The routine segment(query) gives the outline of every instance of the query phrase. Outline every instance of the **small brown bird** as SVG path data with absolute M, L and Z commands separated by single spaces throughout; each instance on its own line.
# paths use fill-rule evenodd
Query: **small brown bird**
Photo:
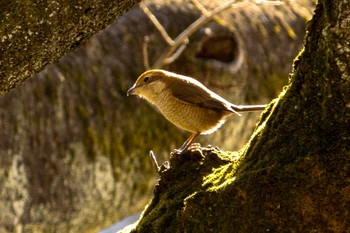
M 153 69 L 145 72 L 141 74 L 133 86 L 127 91 L 127 95 L 136 95 L 145 99 L 156 107 L 164 116 L 168 120 L 176 126 L 193 133 L 185 142 L 180 149 L 176 150 L 177 153 L 181 153 L 186 150 L 195 138 L 202 134 L 210 134 L 219 128 L 225 121 L 226 117 L 235 114 L 240 115 L 239 112 L 263 110 L 267 105 L 251 105 L 247 106 L 241 105 L 235 105 L 226 100 L 210 90 L 198 81 L 192 78 L 163 70 Z

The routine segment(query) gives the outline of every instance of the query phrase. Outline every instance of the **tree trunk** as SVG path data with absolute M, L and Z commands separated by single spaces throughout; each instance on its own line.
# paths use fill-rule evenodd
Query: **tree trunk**
M 319 2 L 313 18 L 308 25 L 305 48 L 294 63 L 294 71 L 288 86 L 260 117 L 260 121 L 248 144 L 238 152 L 226 153 L 211 148 L 187 153 L 170 160 L 170 169 L 163 166 L 161 176 L 155 190 L 155 196 L 139 222 L 132 232 L 314 232 L 349 232 L 350 228 L 350 113 L 350 27 L 349 23 L 350 5 L 348 1 L 328 1 L 324 0 Z
M 145 35 L 151 39 L 148 45 L 151 62 L 162 53 L 166 45 L 153 24 L 139 8 L 135 7 L 108 28 L 94 37 L 78 50 L 67 55 L 0 99 L 0 175 L 0 201 L 0 232 L 12 232 L 19 228 L 26 232 L 61 232 L 92 231 L 142 209 L 151 196 L 156 175 L 146 154 L 152 148 L 160 159 L 168 159 L 169 150 L 182 144 L 187 136 L 165 120 L 145 103 L 133 98 L 127 98 L 125 92 L 131 86 L 138 74 L 144 71 L 142 49 Z M 244 7 L 228 9 L 193 35 L 183 54 L 166 69 L 198 78 L 207 85 L 235 103 L 265 103 L 276 95 L 277 91 L 286 83 L 291 64 L 302 44 L 306 19 L 311 17 L 311 10 L 314 6 L 310 0 L 302 0 L 277 6 L 250 4 Z M 201 12 L 185 0 L 170 1 L 166 0 L 148 1 L 150 9 L 174 38 L 200 16 Z M 202 143 L 209 142 L 224 148 L 238 147 L 247 140 L 256 122 L 257 114 L 251 113 L 236 119 L 229 120 L 224 127 L 214 134 L 199 139 Z M 210 10 L 210 4 L 219 5 L 227 0 L 200 1 Z M 222 55 L 228 55 L 229 59 L 221 59 Z M 225 47 L 229 41 L 231 46 Z
M 140 0 L 125 0 L 111 1 L 107 0 L 91 1 L 66 1 L 62 0 L 44 1 L 24 1 L 2 0 L 0 3 L 0 23 L 1 27 L 0 34 L 0 96 L 4 94 L 44 68 L 46 65 L 55 61 L 62 56 L 78 47 L 94 34 L 106 27 L 116 20 L 116 17 L 122 15 Z

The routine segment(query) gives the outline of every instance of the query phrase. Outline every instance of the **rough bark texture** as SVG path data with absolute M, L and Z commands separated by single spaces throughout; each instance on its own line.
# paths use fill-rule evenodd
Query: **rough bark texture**
M 4 94 L 44 68 L 46 65 L 55 61 L 62 56 L 80 45 L 94 34 L 106 27 L 116 20 L 116 17 L 121 15 L 130 9 L 138 0 L 123 0 L 113 1 L 105 0 L 91 1 L 81 0 L 77 1 L 63 0 L 37 1 L 26 0 L 22 1 L 2 0 L 0 3 L 0 68 L 0 96 Z
M 228 154 L 211 149 L 186 153 L 171 160 L 169 170 L 164 167 L 160 180 L 156 187 L 154 198 L 136 227 L 130 232 L 350 232 L 350 226 L 350 90 L 350 27 L 349 23 L 350 5 L 348 1 L 324 1 L 319 2 L 313 18 L 308 27 L 305 48 L 294 64 L 294 71 L 289 85 L 261 116 L 260 121 L 249 143 L 240 152 Z
M 166 45 L 154 26 L 140 9 L 134 8 L 114 24 L 88 42 L 80 49 L 64 57 L 0 99 L 0 188 L 0 232 L 12 232 L 16 230 L 50 232 L 63 232 L 92 231 L 100 226 L 142 209 L 150 197 L 156 176 L 146 154 L 152 148 L 160 159 L 168 159 L 169 151 L 181 145 L 188 135 L 179 131 L 145 103 L 133 98 L 126 98 L 125 93 L 140 73 L 144 71 L 142 51 L 145 36 L 150 36 L 149 51 L 151 64 L 159 57 Z M 235 103 L 264 103 L 276 96 L 277 91 L 286 83 L 293 59 L 301 47 L 306 18 L 310 16 L 310 10 L 313 5 L 308 0 L 275 6 L 250 4 L 244 7 L 231 9 L 223 13 L 192 36 L 186 49 L 176 62 L 164 68 L 197 78 L 211 88 Z M 198 9 L 183 2 L 155 1 L 150 3 L 150 8 L 173 38 L 200 16 Z M 225 148 L 237 148 L 245 142 L 256 122 L 257 114 L 248 114 L 230 121 L 217 133 L 198 139 Z M 212 3 L 220 5 L 220 0 Z

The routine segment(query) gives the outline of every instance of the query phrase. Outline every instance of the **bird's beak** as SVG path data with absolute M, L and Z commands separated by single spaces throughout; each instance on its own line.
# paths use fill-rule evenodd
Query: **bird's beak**
M 136 86 L 135 85 L 133 86 L 126 92 L 127 96 L 135 94 L 134 91 L 135 93 Z

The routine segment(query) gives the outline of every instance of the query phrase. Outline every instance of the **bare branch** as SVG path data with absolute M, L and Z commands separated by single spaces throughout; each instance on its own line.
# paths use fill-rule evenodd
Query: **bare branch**
M 140 3 L 140 7 L 143 11 L 153 23 L 158 30 L 161 34 L 166 42 L 171 46 L 174 46 L 174 42 L 171 38 L 167 33 L 165 29 L 164 28 L 153 14 L 148 8 L 145 4 L 145 3 L 141 1 Z
M 175 52 L 169 57 L 164 60 L 164 65 L 165 65 L 169 64 L 173 62 L 180 56 L 187 46 L 189 42 L 188 38 L 187 40 L 186 38 L 185 40 Z
M 206 9 L 200 1 L 196 0 L 192 0 L 193 4 L 202 12 L 202 14 L 207 16 L 210 12 Z
M 256 4 L 271 5 L 280 5 L 284 4 L 290 0 L 285 1 L 277 0 L 256 0 L 255 2 Z
M 225 4 L 214 9 L 207 14 L 203 15 L 199 18 L 193 23 L 185 30 L 179 35 L 177 37 L 173 42 L 174 42 L 172 46 L 168 47 L 158 59 L 152 67 L 155 68 L 160 68 L 166 64 L 169 64 L 167 63 L 166 62 L 167 58 L 172 56 L 172 55 L 177 49 L 180 46 L 195 32 L 206 23 L 212 19 L 215 15 L 231 7 L 235 7 L 236 8 L 244 6 L 249 3 L 249 0 L 245 0 L 241 2 L 234 4 L 237 0 L 233 0 L 229 1 Z
M 152 150 L 150 150 L 149 155 L 149 156 L 151 160 L 152 165 L 158 174 L 160 173 L 160 168 L 157 161 L 155 156 Z

